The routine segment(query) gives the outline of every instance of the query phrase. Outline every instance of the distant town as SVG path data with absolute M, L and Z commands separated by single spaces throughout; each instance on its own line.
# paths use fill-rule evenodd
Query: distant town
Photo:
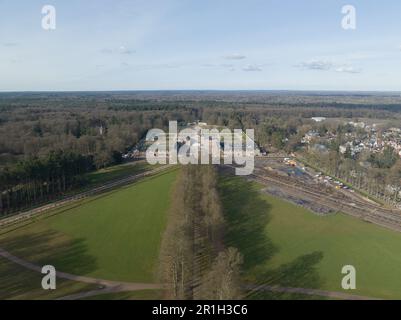
M 350 121 L 342 123 L 348 128 L 344 135 L 346 142 L 340 145 L 339 148 L 340 153 L 344 154 L 348 152 L 353 156 L 354 156 L 364 151 L 369 151 L 375 153 L 382 153 L 386 147 L 391 147 L 401 158 L 401 127 L 397 128 L 379 129 L 376 123 L 368 124 L 362 121 L 358 122 Z M 332 131 L 320 132 L 317 130 L 309 130 L 300 142 L 312 148 L 318 148 L 323 151 L 325 150 L 325 144 L 329 143 L 337 139 L 338 135 L 337 133 Z M 311 119 L 318 123 L 324 123 L 327 119 L 323 117 L 314 117 Z

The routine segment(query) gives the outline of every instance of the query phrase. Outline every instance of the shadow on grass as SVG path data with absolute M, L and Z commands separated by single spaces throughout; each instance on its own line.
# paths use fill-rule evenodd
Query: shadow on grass
M 269 285 L 283 287 L 314 289 L 319 289 L 323 284 L 318 272 L 317 266 L 323 258 L 323 253 L 319 251 L 301 256 L 289 263 L 285 264 L 274 270 L 268 271 L 258 275 L 258 281 L 259 285 Z M 323 297 L 317 297 L 308 295 L 292 293 L 269 292 L 262 290 L 257 290 L 249 292 L 248 299 L 323 299 Z
M 15 298 L 19 296 L 23 295 L 29 292 L 39 289 L 41 281 L 40 274 L 33 271 L 26 271 L 21 267 L 17 266 L 11 262 L 7 261 L 3 258 L 0 258 L 0 273 L 1 277 L 0 282 L 0 299 L 2 300 Z
M 227 225 L 225 232 L 225 245 L 235 247 L 243 254 L 244 262 L 243 268 L 245 272 L 259 265 L 264 263 L 276 253 L 277 249 L 267 235 L 266 231 L 266 227 L 270 220 L 269 213 L 272 207 L 262 199 L 256 185 L 242 178 L 224 175 L 220 175 L 219 186 L 222 201 Z
M 255 288 L 265 285 L 299 288 L 316 289 L 321 288 L 322 282 L 317 267 L 323 257 L 323 252 L 314 252 L 299 257 L 289 263 L 285 264 L 274 270 L 266 270 L 268 262 L 279 250 L 270 238 L 266 228 L 270 221 L 272 207 L 261 196 L 260 190 L 256 184 L 241 177 L 234 177 L 222 170 L 220 175 L 219 186 L 227 227 L 225 234 L 225 245 L 236 247 L 242 254 L 244 258 L 243 271 L 247 280 L 252 282 Z M 251 299 L 324 299 L 321 297 L 300 294 L 271 292 L 262 290 L 253 290 L 245 297 Z
M 61 271 L 71 273 L 77 275 L 86 275 L 97 269 L 96 258 L 88 254 L 88 250 L 84 239 L 75 239 L 73 240 L 67 239 L 61 234 L 50 230 L 11 237 L 9 237 L 1 242 L 0 246 L 14 255 L 20 258 L 39 265 L 53 265 L 57 271 Z
M 33 300 L 42 299 L 52 299 L 66 295 L 82 291 L 94 290 L 94 285 L 85 284 L 62 279 L 57 279 L 57 290 L 42 290 L 41 283 L 43 275 L 38 272 L 29 270 L 12 262 L 0 257 L 0 300 L 12 299 L 14 300 L 25 299 Z

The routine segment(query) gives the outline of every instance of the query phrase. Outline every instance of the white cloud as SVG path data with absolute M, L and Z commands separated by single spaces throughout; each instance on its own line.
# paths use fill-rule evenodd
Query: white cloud
M 248 72 L 257 72 L 262 71 L 262 70 L 259 66 L 255 65 L 249 65 L 245 66 L 242 70 Z
M 362 71 L 361 69 L 352 67 L 353 66 L 340 66 L 335 69 L 336 72 L 345 73 L 350 73 L 354 74 L 361 73 Z
M 304 69 L 322 71 L 333 71 L 333 70 L 340 73 L 350 73 L 354 74 L 363 72 L 362 71 L 362 69 L 354 67 L 354 66 L 347 64 L 340 64 L 334 63 L 330 61 L 324 60 L 308 60 L 310 61 L 300 63 L 295 67 L 299 67 Z
M 230 54 L 222 57 L 225 59 L 230 60 L 241 60 L 246 59 L 246 56 L 245 55 L 237 54 Z
M 309 60 L 311 61 L 303 62 L 297 66 L 305 69 L 314 70 L 328 70 L 332 69 L 333 65 L 331 62 L 323 60 Z

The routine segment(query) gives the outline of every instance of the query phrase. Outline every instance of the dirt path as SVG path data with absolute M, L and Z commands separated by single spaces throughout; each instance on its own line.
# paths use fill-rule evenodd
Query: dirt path
M 90 297 L 98 295 L 110 293 L 125 292 L 158 289 L 163 289 L 162 284 L 141 283 L 137 283 L 114 281 L 75 275 L 63 272 L 57 272 L 57 276 L 58 278 L 98 285 L 101 288 L 94 290 L 79 293 L 59 298 L 61 300 L 73 300 Z M 266 291 L 284 293 L 295 293 L 341 299 L 350 300 L 380 300 L 375 298 L 355 295 L 339 292 L 319 290 L 317 289 L 297 288 L 281 287 L 262 285 L 258 286 L 254 285 L 246 285 L 245 289 L 253 291 Z M 26 268 L 37 272 L 41 272 L 41 267 L 37 265 L 17 257 L 0 248 L 0 256 L 8 260 Z
M 77 293 L 59 298 L 56 300 L 76 300 L 97 296 L 112 293 L 127 292 L 143 290 L 147 290 L 149 289 L 144 289 L 130 290 L 130 288 L 123 285 L 119 285 L 119 286 L 110 287 L 101 289 L 97 289 L 89 291 Z
M 244 288 L 249 290 L 256 291 L 265 291 L 283 293 L 303 294 L 306 295 L 321 296 L 331 298 L 347 300 L 381 300 L 381 299 L 369 297 L 350 294 L 344 293 L 342 292 L 328 291 L 316 289 L 299 288 L 283 287 L 264 285 L 257 286 L 253 285 L 249 285 Z
M 91 284 L 95 284 L 101 287 L 106 287 L 101 289 L 104 291 L 107 289 L 112 291 L 109 292 L 129 291 L 133 291 L 153 289 L 160 289 L 163 287 L 159 284 L 145 283 L 134 283 L 128 282 L 112 281 L 101 279 L 75 275 L 63 272 L 57 271 L 56 275 L 58 278 Z M 4 250 L 0 248 L 0 256 L 8 260 L 26 268 L 41 273 L 41 267 L 37 265 L 17 257 Z M 100 290 L 94 290 L 99 292 Z

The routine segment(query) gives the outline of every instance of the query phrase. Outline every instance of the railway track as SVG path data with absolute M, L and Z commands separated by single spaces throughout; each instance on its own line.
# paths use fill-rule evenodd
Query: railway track
M 127 185 L 140 179 L 145 177 L 154 175 L 171 168 L 173 165 L 166 165 L 150 171 L 148 171 L 109 182 L 101 186 L 93 188 L 93 189 L 79 193 L 75 195 L 67 197 L 57 201 L 39 207 L 28 211 L 15 214 L 8 217 L 2 218 L 0 221 L 0 228 L 12 225 L 39 215 L 44 213 L 51 209 L 54 209 L 65 205 L 71 203 L 76 202 L 95 195 L 104 193 L 112 190 L 117 187 Z
M 401 218 L 401 212 L 396 209 L 389 209 L 362 199 L 356 201 L 355 197 L 348 197 L 343 193 L 337 191 L 332 188 L 326 188 L 332 191 L 331 198 L 335 199 L 339 201 L 348 201 L 356 206 L 363 206 L 364 208 L 368 208 L 372 210 L 379 210 L 385 212 L 387 214 L 396 218 Z M 292 178 L 275 174 L 270 172 L 257 174 L 263 177 L 263 176 L 268 177 L 275 180 L 279 182 L 283 182 L 287 184 L 295 187 L 302 188 L 302 190 L 307 190 L 313 193 L 318 194 L 322 194 L 322 189 L 320 184 L 308 185 Z
M 329 208 L 337 212 L 341 212 L 358 218 L 396 231 L 401 232 L 401 213 L 397 213 L 396 211 L 378 206 L 364 201 L 347 198 L 343 193 L 338 193 L 333 190 L 331 194 L 317 189 L 318 185 L 314 187 L 304 184 L 294 179 L 288 177 L 276 175 L 270 172 L 263 172 L 263 174 L 257 172 L 250 175 L 250 178 L 268 186 L 275 186 L 286 191 L 291 194 L 295 194 L 301 198 L 307 199 L 321 205 Z M 224 165 L 231 168 L 235 168 L 233 165 Z

